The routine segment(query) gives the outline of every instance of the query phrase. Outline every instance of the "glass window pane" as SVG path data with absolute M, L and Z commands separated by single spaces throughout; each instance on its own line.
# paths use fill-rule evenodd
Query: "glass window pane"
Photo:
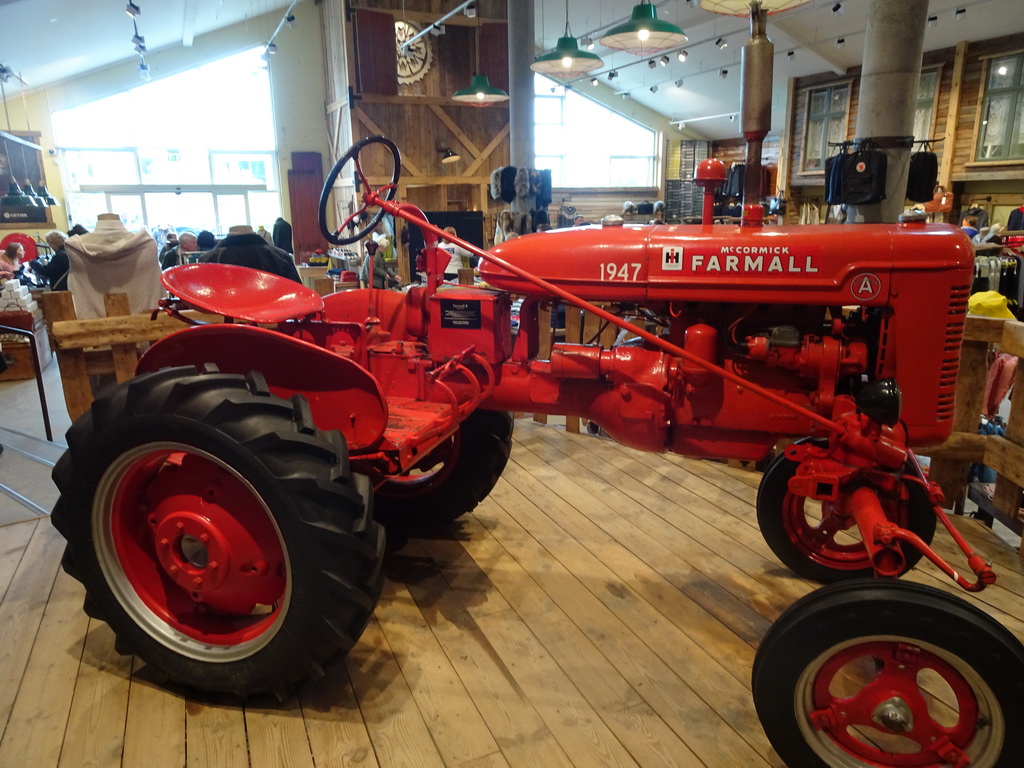
M 918 100 L 921 101 L 928 100 L 930 101 L 934 99 L 937 84 L 938 72 L 933 70 L 921 74 L 919 83 Z
M 277 218 L 282 216 L 280 196 L 276 193 L 270 192 L 248 192 L 250 224 L 255 228 L 261 225 L 272 232 L 273 225 Z M 232 222 L 236 224 L 245 222 Z
M 1024 154 L 1024 92 L 1017 93 L 1017 101 L 1015 123 L 1016 128 L 1014 141 L 1015 147 L 1012 148 L 1012 155 L 1019 156 Z
M 807 137 L 803 155 L 804 159 L 803 166 L 805 170 L 815 170 L 823 167 L 822 148 L 822 144 L 824 132 L 824 122 L 820 119 L 808 120 Z
M 982 128 L 980 140 L 980 153 L 983 158 L 1003 157 L 1005 149 L 1004 145 L 1010 112 L 1011 95 L 1006 94 L 998 96 L 990 97 L 987 109 L 982 121 Z
M 932 106 L 930 102 L 927 106 L 918 106 L 915 111 L 913 135 L 918 140 L 931 138 L 932 120 Z
M 567 151 L 564 139 L 564 131 L 563 126 L 539 125 L 535 127 L 536 154 L 551 155 L 560 154 Z
M 135 231 L 146 227 L 141 195 L 137 194 L 110 194 L 110 211 L 118 214 L 128 230 Z
M 843 86 L 832 89 L 829 107 L 830 113 L 837 114 L 845 114 L 847 106 L 848 90 L 848 86 Z
M 211 180 L 208 152 L 201 150 L 190 149 L 186 150 L 145 148 L 139 148 L 139 161 L 143 184 L 165 185 L 172 184 L 209 184 Z
M 57 111 L 51 115 L 55 143 L 60 147 L 101 148 L 131 147 L 137 144 L 134 121 L 123 117 L 131 114 L 131 107 L 128 93 L 123 93 L 70 109 Z
M 248 222 L 246 206 L 246 198 L 244 194 L 234 194 L 232 195 L 217 195 L 218 228 L 214 230 L 215 234 L 225 234 L 231 226 Z
M 610 159 L 610 170 L 609 185 L 614 186 L 631 187 L 629 186 L 644 186 L 651 175 L 650 166 L 651 158 L 630 157 L 626 158 L 616 157 Z
M 213 153 L 213 166 L 214 184 L 233 184 L 262 185 L 270 189 L 276 189 L 276 179 L 270 154 Z
M 822 89 L 824 90 L 812 91 L 810 98 L 810 112 L 813 114 L 820 114 L 825 112 L 828 101 L 828 89 Z
M 195 232 L 205 229 L 213 230 L 217 227 L 212 192 L 191 192 L 178 194 L 161 192 L 157 193 L 145 193 L 145 198 L 148 220 L 151 225 L 168 224 L 174 229 L 180 231 L 186 229 Z
M 991 62 L 988 86 L 989 89 L 995 89 L 1012 87 L 1017 84 L 1017 75 L 1020 64 L 1020 57 L 1008 57 L 1006 58 L 996 59 Z
M 828 120 L 828 131 L 827 140 L 829 144 L 837 144 L 845 140 L 845 116 L 840 117 L 833 117 Z
M 539 124 L 562 124 L 562 109 L 563 99 L 559 98 L 543 98 L 539 97 L 535 99 L 535 121 Z
M 135 152 L 128 151 L 103 151 L 82 150 L 78 151 L 68 151 L 64 153 L 66 171 L 69 184 L 73 188 L 85 185 L 131 185 L 139 183 Z
M 99 214 L 109 212 L 105 194 L 101 192 L 90 193 L 74 192 L 68 192 L 65 197 L 68 210 L 69 224 L 81 224 L 89 230 L 93 229 Z

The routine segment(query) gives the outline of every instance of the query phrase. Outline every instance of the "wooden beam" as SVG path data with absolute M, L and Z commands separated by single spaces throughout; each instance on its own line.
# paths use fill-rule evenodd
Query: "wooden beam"
M 1003 329 L 1008 320 L 1000 318 L 995 318 L 976 315 L 967 315 L 965 323 L 964 341 L 976 342 L 997 343 L 1001 342 L 1003 337 Z
M 464 132 L 444 111 L 439 104 L 430 104 L 429 108 L 469 151 L 475 159 L 479 157 L 480 151 Z
M 472 176 L 489 157 L 501 142 L 508 137 L 510 130 L 510 124 L 506 123 L 506 125 L 500 130 L 486 147 L 477 159 L 465 170 L 463 175 L 466 177 Z
M 402 176 L 401 182 L 411 187 L 455 184 L 477 184 L 490 183 L 489 176 L 475 176 L 471 177 L 453 176 L 410 176 Z M 390 183 L 390 177 L 378 176 L 367 176 L 368 183 L 375 186 L 380 186 Z
M 947 441 L 937 445 L 913 449 L 917 455 L 928 456 L 934 459 L 950 459 L 962 462 L 977 463 L 982 463 L 985 458 L 987 436 L 978 434 L 954 432 Z
M 170 333 L 188 327 L 180 321 L 165 314 L 158 315 L 154 320 L 147 314 L 77 320 L 66 320 L 53 322 L 51 329 L 51 337 L 57 350 L 71 350 L 116 344 L 134 344 L 158 339 Z M 186 316 L 196 314 L 185 312 Z
M 1019 357 L 1024 357 L 1024 323 L 1007 320 L 1004 325 L 1000 345 L 1000 351 Z
M 359 107 L 354 107 L 352 111 L 355 116 L 374 134 L 379 135 L 386 135 L 384 131 Z M 405 156 L 403 154 L 402 159 L 402 165 L 405 166 L 409 173 L 414 176 L 423 176 L 422 171 Z
M 952 171 L 958 122 L 960 115 L 960 107 L 968 45 L 967 41 L 961 41 L 956 47 L 950 96 L 942 147 L 942 158 L 937 179 L 937 183 L 948 190 L 952 180 Z

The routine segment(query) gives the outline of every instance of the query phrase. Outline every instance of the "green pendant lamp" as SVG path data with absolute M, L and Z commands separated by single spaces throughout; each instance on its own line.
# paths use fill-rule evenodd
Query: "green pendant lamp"
M 26 179 L 23 188 L 23 192 L 27 197 L 31 198 L 36 206 L 45 207 L 46 203 L 42 196 L 38 194 L 31 183 L 30 179 Z
M 60 205 L 48 190 L 45 183 L 41 183 L 38 194 L 43 200 L 46 206 L 53 207 L 60 207 Z
M 456 91 L 451 98 L 458 102 L 479 107 L 485 107 L 491 104 L 507 101 L 509 97 L 507 93 L 499 88 L 490 84 L 487 76 L 480 74 L 480 41 L 479 37 L 480 23 L 480 16 L 478 12 L 475 30 L 475 53 L 476 69 L 469 86 Z
M 509 96 L 506 92 L 499 88 L 490 84 L 487 75 L 476 74 L 472 77 L 471 84 L 467 87 L 459 90 L 454 93 L 452 98 L 456 101 L 479 106 L 483 106 L 508 100 Z
M 538 56 L 531 65 L 531 69 L 537 73 L 564 80 L 572 79 L 601 67 L 604 63 L 599 56 L 588 51 L 584 51 L 579 48 L 575 37 L 571 34 L 568 11 L 568 0 L 566 0 L 565 36 L 560 37 L 554 49 Z
M 601 44 L 613 49 L 626 51 L 636 55 L 643 56 L 670 49 L 686 43 L 688 39 L 682 29 L 671 23 L 658 19 L 656 10 L 649 0 L 644 0 L 633 7 L 630 21 L 609 29 L 600 40 Z

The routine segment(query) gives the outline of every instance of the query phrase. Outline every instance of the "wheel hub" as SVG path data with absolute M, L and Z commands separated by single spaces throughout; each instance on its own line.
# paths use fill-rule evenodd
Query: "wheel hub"
M 901 697 L 895 696 L 877 705 L 871 716 L 872 720 L 893 733 L 901 733 L 913 730 L 914 722 L 913 713 L 909 705 Z
M 230 543 L 216 522 L 216 514 L 208 516 L 189 510 L 179 510 L 161 516 L 159 511 L 150 518 L 151 525 L 155 523 L 155 539 L 157 556 L 167 576 L 184 589 L 192 594 L 194 600 L 201 601 L 203 595 L 221 586 L 231 569 Z

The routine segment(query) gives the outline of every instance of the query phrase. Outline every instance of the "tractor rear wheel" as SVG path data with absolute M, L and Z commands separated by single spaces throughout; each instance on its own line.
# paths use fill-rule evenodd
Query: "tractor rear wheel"
M 973 768 L 1007 768 L 1020 765 L 1024 742 L 1024 647 L 1008 630 L 976 607 L 935 588 L 907 582 L 872 580 L 842 583 L 819 589 L 793 604 L 768 631 L 755 656 L 752 675 L 753 702 L 767 737 L 786 765 L 813 768 L 932 768 L 969 765 Z
M 390 477 L 375 491 L 375 517 L 385 525 L 422 526 L 445 524 L 474 509 L 491 491 L 502 473 L 510 455 L 513 421 L 511 413 L 478 409 L 469 416 L 452 436 L 424 458 L 407 473 Z
M 327 658 L 354 645 L 372 613 L 382 585 L 383 532 L 369 514 L 369 484 L 350 474 L 345 440 L 336 432 L 322 433 L 313 424 L 308 404 L 299 395 L 287 401 L 271 395 L 260 374 L 238 375 L 176 367 L 141 376 L 107 391 L 68 432 L 69 448 L 52 473 L 62 495 L 51 518 L 68 542 L 64 569 L 86 586 L 86 611 L 111 625 L 122 651 L 134 653 L 175 681 L 195 688 L 246 695 L 268 690 L 284 696 L 300 680 L 320 675 Z
M 756 506 L 758 523 L 765 540 L 778 558 L 797 575 L 821 583 L 831 583 L 848 579 L 869 577 L 874 574 L 867 551 L 859 537 L 859 532 L 851 514 L 845 513 L 842 497 L 839 502 L 822 502 L 796 495 L 789 490 L 788 480 L 795 475 L 798 464 L 781 453 L 765 471 L 757 493 Z M 882 505 L 889 520 L 918 535 L 926 544 L 930 544 L 935 532 L 936 518 L 926 491 L 919 483 L 906 481 L 908 497 L 905 503 L 881 496 Z M 905 559 L 904 573 L 912 568 L 923 555 L 915 548 L 905 544 L 901 546 Z

